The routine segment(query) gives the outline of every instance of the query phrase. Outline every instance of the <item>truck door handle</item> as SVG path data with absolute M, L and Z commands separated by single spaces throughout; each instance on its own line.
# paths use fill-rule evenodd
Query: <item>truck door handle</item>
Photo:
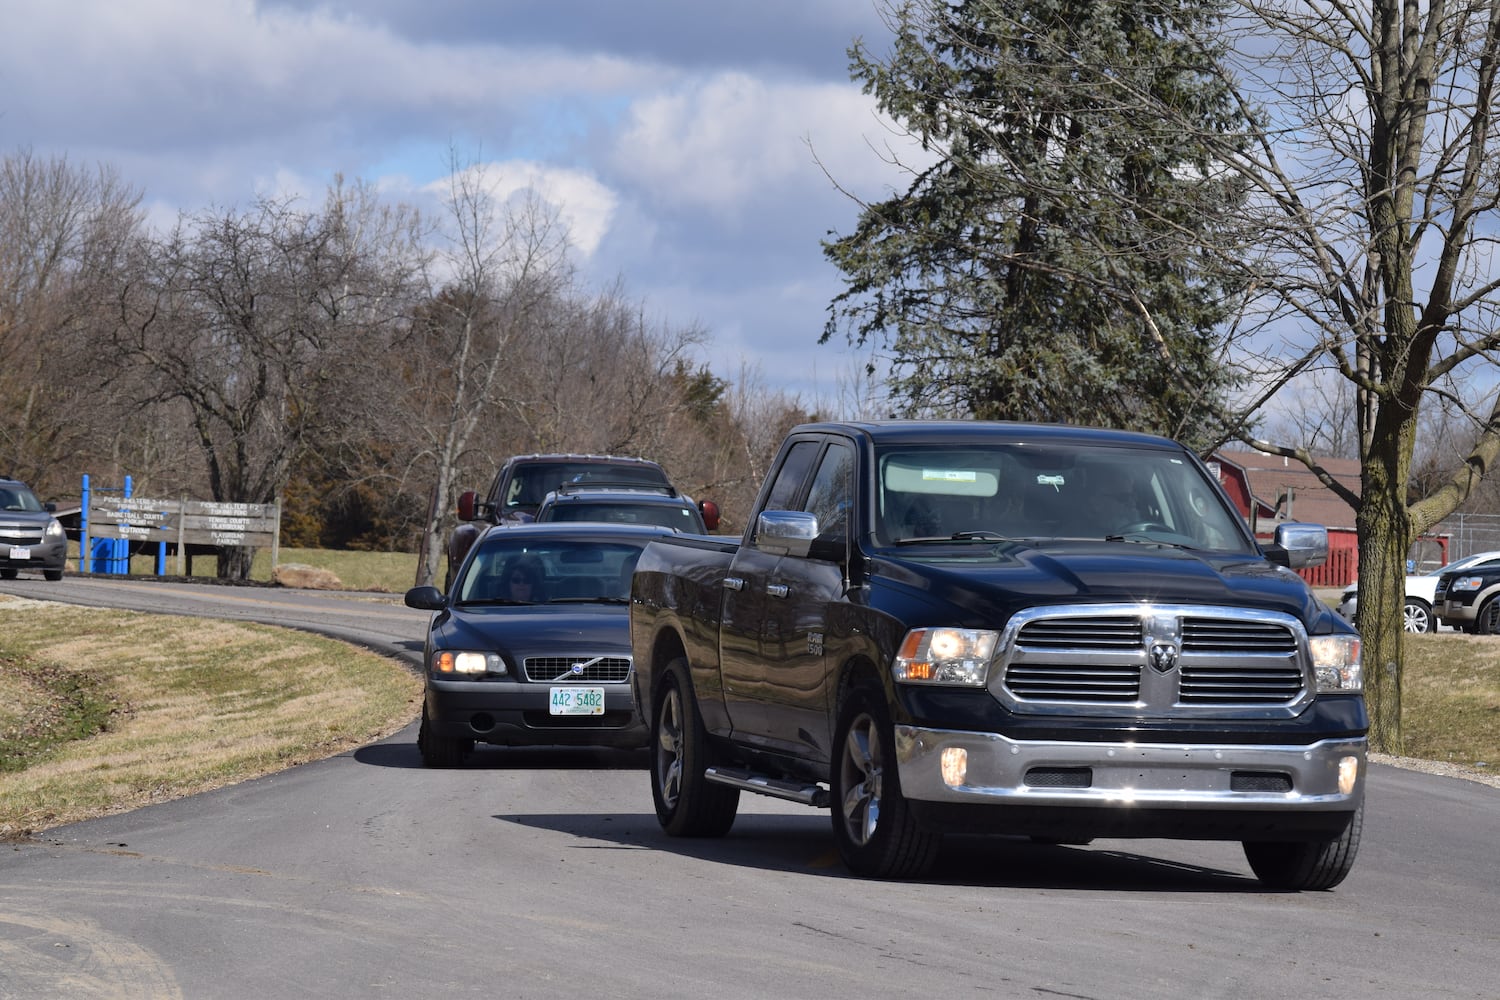
M 783 598 L 787 597 L 789 593 L 789 588 L 783 584 L 768 584 L 766 588 L 766 593 L 772 597 Z
M 736 591 L 742 590 L 744 585 L 744 579 L 736 577 L 725 577 L 722 586 L 726 589 Z

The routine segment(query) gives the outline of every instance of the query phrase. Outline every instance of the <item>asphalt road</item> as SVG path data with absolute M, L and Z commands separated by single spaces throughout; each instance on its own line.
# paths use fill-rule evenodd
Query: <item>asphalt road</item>
M 731 835 L 718 841 L 668 840 L 654 822 L 643 754 L 579 751 L 482 751 L 473 767 L 445 772 L 421 769 L 412 727 L 389 740 L 267 778 L 110 818 L 58 828 L 32 843 L 0 846 L 0 997 L 648 997 L 737 998 L 792 997 L 1362 998 L 1500 997 L 1499 788 L 1379 765 L 1371 769 L 1362 856 L 1347 882 L 1331 892 L 1267 893 L 1253 880 L 1236 844 L 1104 840 L 1082 849 L 978 838 L 951 841 L 934 878 L 910 883 L 853 880 L 837 863 L 826 813 L 747 795 Z M 61 585 L 28 580 L 0 582 L 1 593 L 277 622 L 324 631 L 410 657 L 424 622 L 393 598 L 66 578 Z

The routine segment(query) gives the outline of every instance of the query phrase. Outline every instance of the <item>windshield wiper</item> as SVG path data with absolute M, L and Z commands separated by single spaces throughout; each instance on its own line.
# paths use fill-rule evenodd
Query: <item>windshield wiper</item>
M 1183 543 L 1173 542 L 1151 537 L 1144 534 L 1136 534 L 1128 535 L 1113 534 L 1104 536 L 1104 542 L 1125 542 L 1136 544 L 1154 545 L 1184 549 L 1191 549 L 1196 547 Z
M 916 536 L 896 539 L 894 545 L 908 545 L 946 543 L 956 541 L 979 541 L 984 542 L 1013 541 L 1014 539 L 996 532 L 984 530 L 966 530 L 943 536 Z

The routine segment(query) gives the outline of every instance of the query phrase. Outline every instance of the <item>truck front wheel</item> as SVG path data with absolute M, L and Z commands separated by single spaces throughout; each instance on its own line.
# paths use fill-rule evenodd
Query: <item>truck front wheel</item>
M 1343 832 L 1332 840 L 1308 842 L 1244 842 L 1243 849 L 1250 867 L 1259 880 L 1269 888 L 1287 890 L 1319 890 L 1330 889 L 1342 882 L 1352 868 L 1357 853 L 1362 828 L 1363 806 L 1362 802 Z
M 654 725 L 651 776 L 653 798 L 659 823 L 669 835 L 685 837 L 716 837 L 726 834 L 735 820 L 739 798 L 738 789 L 709 782 L 705 776 L 709 749 L 706 731 L 692 692 L 686 660 L 679 658 L 668 664 L 656 692 L 653 708 Z
M 901 793 L 893 743 L 893 730 L 882 694 L 869 685 L 852 688 L 840 707 L 835 738 L 836 757 L 830 782 L 835 840 L 844 863 L 856 875 L 879 878 L 910 878 L 925 875 L 937 860 L 942 835 L 921 830 Z

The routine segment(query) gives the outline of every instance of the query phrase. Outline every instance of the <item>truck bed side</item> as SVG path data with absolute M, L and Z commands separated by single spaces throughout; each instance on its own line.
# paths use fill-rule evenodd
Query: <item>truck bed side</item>
M 631 602 L 631 643 L 635 654 L 634 689 L 641 712 L 650 725 L 651 699 L 656 668 L 684 654 L 692 665 L 692 679 L 709 732 L 727 732 L 719 669 L 719 625 L 725 575 L 739 547 L 738 540 L 709 536 L 677 535 L 651 542 L 642 553 L 634 573 Z

